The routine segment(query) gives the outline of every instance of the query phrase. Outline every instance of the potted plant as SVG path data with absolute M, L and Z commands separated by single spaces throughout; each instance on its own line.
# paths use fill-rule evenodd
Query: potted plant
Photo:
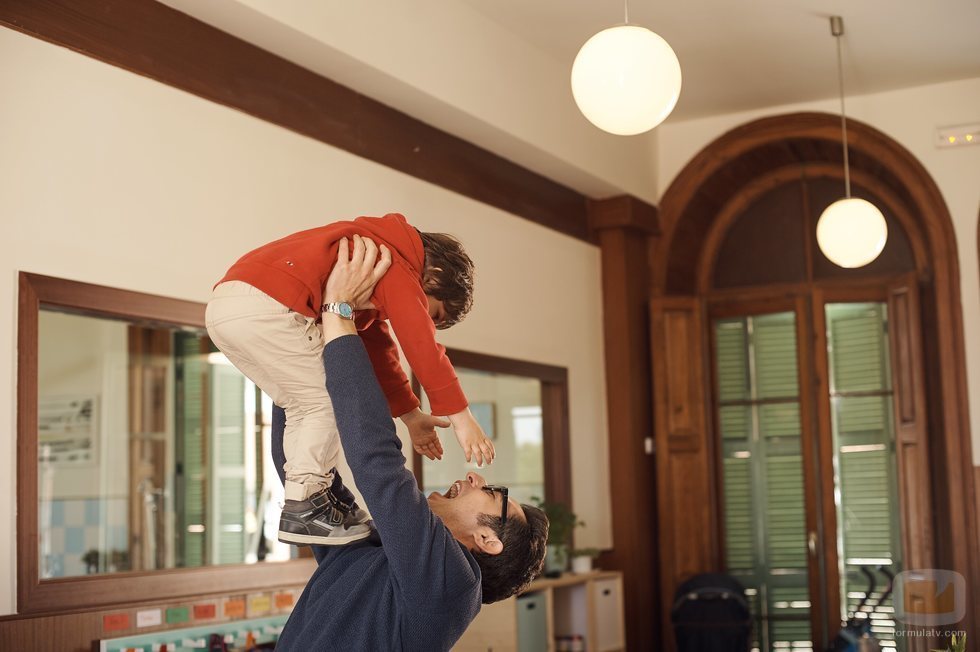
M 571 560 L 571 569 L 574 574 L 584 574 L 592 571 L 594 560 L 599 556 L 600 552 L 598 548 L 588 548 L 574 549 L 570 552 Z
M 949 646 L 944 650 L 939 650 L 935 649 L 931 652 L 965 652 L 966 648 L 966 633 L 964 632 L 961 638 L 956 635 L 958 634 L 952 634 L 949 642 Z
M 570 509 L 567 505 L 562 503 L 542 501 L 539 497 L 532 497 L 532 501 L 544 512 L 550 522 L 544 573 L 546 577 L 556 577 L 566 570 L 568 563 L 568 553 L 574 528 L 580 525 L 584 525 Z

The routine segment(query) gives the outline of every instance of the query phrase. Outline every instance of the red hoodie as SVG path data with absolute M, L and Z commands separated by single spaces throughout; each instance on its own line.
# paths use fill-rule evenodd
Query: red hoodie
M 433 413 L 439 415 L 453 414 L 467 408 L 467 401 L 443 346 L 435 341 L 435 326 L 428 312 L 428 303 L 423 289 L 424 249 L 418 233 L 401 214 L 394 213 L 379 217 L 359 217 L 352 221 L 342 221 L 293 234 L 247 253 L 233 265 L 219 283 L 234 280 L 250 284 L 291 309 L 312 318 L 319 317 L 324 285 L 337 259 L 340 238 L 359 234 L 389 247 L 392 254 L 392 266 L 375 288 L 372 302 L 377 308 L 376 313 L 358 311 L 356 323 L 393 416 L 401 416 L 420 405 L 402 368 L 396 346 L 390 336 L 385 321 L 389 319 L 410 365 L 429 397 Z

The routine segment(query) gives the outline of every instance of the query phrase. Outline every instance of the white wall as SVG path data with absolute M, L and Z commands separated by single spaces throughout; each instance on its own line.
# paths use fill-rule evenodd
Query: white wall
M 953 220 L 958 248 L 967 363 L 974 465 L 980 465 L 980 314 L 980 269 L 978 265 L 978 214 L 980 210 L 980 145 L 943 149 L 934 146 L 936 127 L 980 122 L 980 78 L 971 79 L 874 94 L 847 99 L 847 114 L 878 129 L 904 146 L 921 162 L 935 181 L 945 200 Z M 790 105 L 667 124 L 659 128 L 658 196 L 662 196 L 672 180 L 697 153 L 718 137 L 735 127 L 758 118 L 800 111 L 818 111 L 839 113 L 838 99 Z
M 0 190 L 0 305 L 8 306 L 0 330 L 0 412 L 6 420 L 0 431 L 0 493 L 15 496 L 17 271 L 21 270 L 110 286 L 204 302 L 213 283 L 239 254 L 280 236 L 337 219 L 402 211 L 421 228 L 454 232 L 465 242 L 478 267 L 476 306 L 466 321 L 443 335 L 448 346 L 569 367 L 574 508 L 590 526 L 581 536 L 581 545 L 610 546 L 608 461 L 601 315 L 581 307 L 601 303 L 599 250 L 592 246 L 280 128 L 10 30 L 0 29 Z M 0 615 L 15 612 L 15 501 L 0 501 L 0 593 Z M 444 445 L 456 446 L 450 434 Z
M 128 341 L 126 324 L 119 321 L 85 317 L 44 310 L 39 316 L 38 325 L 39 354 L 38 359 L 38 384 L 41 397 L 90 395 L 96 393 L 96 424 L 99 434 L 95 462 L 83 465 L 55 465 L 46 469 L 50 484 L 47 492 L 42 491 L 42 498 L 51 499 L 75 498 L 128 497 L 129 465 L 127 406 Z

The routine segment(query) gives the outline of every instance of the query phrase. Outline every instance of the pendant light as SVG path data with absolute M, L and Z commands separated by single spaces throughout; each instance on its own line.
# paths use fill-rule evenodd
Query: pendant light
M 841 37 L 844 31 L 843 20 L 839 15 L 830 18 L 832 36 L 836 37 L 837 45 L 838 79 L 839 83 L 845 184 L 845 198 L 836 201 L 824 210 L 817 223 L 816 234 L 818 244 L 825 257 L 843 268 L 856 268 L 864 266 L 876 259 L 883 249 L 887 240 L 887 224 L 880 210 L 871 203 L 863 199 L 851 197 L 849 171 L 846 119 L 844 101 L 843 72 L 841 52 Z
M 662 122 L 672 111 L 679 97 L 681 86 L 681 71 L 677 57 L 667 42 L 657 34 L 643 27 L 629 24 L 628 0 L 625 0 L 625 24 L 603 30 L 594 35 L 582 46 L 573 63 L 571 74 L 572 93 L 578 107 L 585 117 L 600 129 L 616 135 L 636 135 L 650 130 Z

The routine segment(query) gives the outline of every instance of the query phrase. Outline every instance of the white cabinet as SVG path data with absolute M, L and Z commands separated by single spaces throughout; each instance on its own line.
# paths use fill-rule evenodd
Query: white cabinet
M 454 652 L 491 652 L 516 651 L 518 646 L 516 599 L 511 598 L 489 605 L 483 605 L 482 609 L 461 638 L 453 648 Z
M 595 580 L 592 584 L 592 592 L 594 603 L 594 631 L 595 649 L 599 652 L 625 649 L 625 642 L 621 577 L 613 577 Z
M 625 634 L 622 586 L 622 575 L 618 572 L 597 571 L 581 575 L 567 574 L 555 579 L 539 579 L 518 599 L 513 598 L 484 607 L 454 649 L 459 652 L 557 652 L 560 639 L 570 642 L 571 637 L 577 637 L 576 645 L 589 652 L 613 652 L 625 650 Z M 540 629 L 544 627 L 546 634 L 542 637 Z

